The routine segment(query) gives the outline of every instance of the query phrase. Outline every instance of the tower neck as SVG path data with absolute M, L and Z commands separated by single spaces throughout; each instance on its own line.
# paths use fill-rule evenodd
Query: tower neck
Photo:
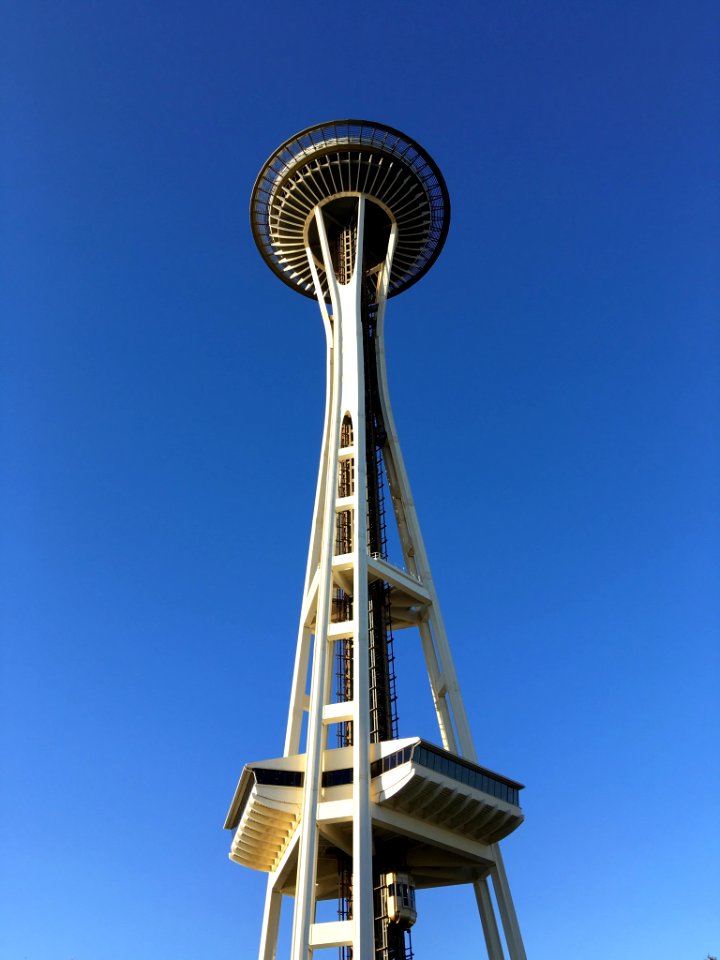
M 332 314 L 328 313 L 319 283 L 315 286 L 324 318 L 332 362 L 330 383 L 332 415 L 330 448 L 340 451 L 336 462 L 328 462 L 328 491 L 336 496 L 334 557 L 347 557 L 352 564 L 353 582 L 351 591 L 333 581 L 333 615 L 359 618 L 354 636 L 336 644 L 336 695 L 341 702 L 361 694 L 354 677 L 368 676 L 368 727 L 364 734 L 371 743 L 397 737 L 389 585 L 379 579 L 367 581 L 367 556 L 386 557 L 384 448 L 387 438 L 379 387 L 378 368 L 380 320 L 384 311 L 396 232 L 388 217 L 369 212 L 366 198 L 362 195 L 315 209 L 312 237 L 318 240 L 307 253 L 317 274 L 316 253 L 321 252 L 321 264 L 329 280 Z M 339 724 L 338 746 L 350 745 L 360 733 L 355 722 Z M 358 670 L 358 643 L 366 649 L 368 670 Z

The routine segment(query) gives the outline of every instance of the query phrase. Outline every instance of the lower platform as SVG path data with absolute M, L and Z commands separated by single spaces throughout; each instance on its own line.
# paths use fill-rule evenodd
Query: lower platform
M 518 800 L 522 785 L 417 738 L 371 744 L 371 810 L 374 842 L 397 862 L 405 862 L 419 888 L 471 882 L 485 875 L 494 858 L 490 846 L 514 831 L 524 819 Z M 282 871 L 280 889 L 286 894 L 294 894 L 297 827 L 301 819 L 305 754 L 248 764 L 243 770 L 224 827 L 236 830 L 229 857 L 236 862 L 266 872 Z M 336 896 L 338 855 L 352 853 L 352 747 L 325 750 L 319 811 L 318 898 Z

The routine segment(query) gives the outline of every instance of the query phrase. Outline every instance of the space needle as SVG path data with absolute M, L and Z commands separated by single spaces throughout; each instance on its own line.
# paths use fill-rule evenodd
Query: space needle
M 326 335 L 327 383 L 323 438 L 300 616 L 283 755 L 245 765 L 224 825 L 233 832 L 231 860 L 268 874 L 258 960 L 276 960 L 282 902 L 293 904 L 290 960 L 309 960 L 317 952 L 337 947 L 341 960 L 412 960 L 411 929 L 418 916 L 416 891 L 466 884 L 473 885 L 489 960 L 525 960 L 525 952 L 498 843 L 522 823 L 519 782 L 479 765 L 398 439 L 389 399 L 383 333 L 388 300 L 418 282 L 438 258 L 449 230 L 450 204 L 446 184 L 435 162 L 418 143 L 392 127 L 363 120 L 341 120 L 311 126 L 281 144 L 263 166 L 252 192 L 250 212 L 253 237 L 266 264 L 290 288 L 317 301 Z M 437 743 L 415 736 L 399 736 L 394 644 L 424 661 L 437 720 Z M 267 676 L 255 679 L 275 688 L 269 662 Z M 388 545 L 399 544 L 397 558 Z

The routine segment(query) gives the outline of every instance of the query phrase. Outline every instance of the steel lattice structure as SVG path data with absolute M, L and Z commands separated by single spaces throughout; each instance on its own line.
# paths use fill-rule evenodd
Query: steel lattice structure
M 328 373 L 324 432 L 283 756 L 244 767 L 225 825 L 235 831 L 230 858 L 269 874 L 259 960 L 275 960 L 282 897 L 294 898 L 291 960 L 307 960 L 320 950 L 337 946 L 342 960 L 412 960 L 410 929 L 416 918 L 415 889 L 473 883 L 490 960 L 505 958 L 489 881 L 492 885 L 510 960 L 526 958 L 498 843 L 522 822 L 518 782 L 479 766 L 397 436 L 388 393 L 383 334 L 387 300 L 420 280 L 438 257 L 449 229 L 449 193 L 436 163 L 415 141 L 389 126 L 350 119 L 312 126 L 283 143 L 262 168 L 251 197 L 251 225 L 258 248 L 271 269 L 292 288 L 318 302 L 326 333 Z M 394 663 L 394 634 L 417 635 L 429 678 L 442 746 L 415 737 L 398 739 Z M 399 566 L 387 555 L 387 522 L 395 525 L 403 557 Z M 336 899 L 338 919 L 326 919 L 319 907 Z

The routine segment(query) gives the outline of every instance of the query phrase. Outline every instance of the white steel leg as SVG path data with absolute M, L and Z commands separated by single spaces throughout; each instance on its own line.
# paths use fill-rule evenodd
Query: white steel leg
M 526 955 L 512 898 L 500 850 L 498 845 L 494 845 L 495 863 L 491 871 L 495 894 L 499 909 L 506 941 L 511 960 L 526 960 Z
M 493 905 L 486 877 L 473 883 L 484 934 L 489 960 L 504 960 L 504 956 Z
M 315 916 L 315 892 L 317 861 L 317 808 L 320 796 L 320 784 L 322 769 L 323 730 L 322 713 L 328 654 L 328 631 L 332 593 L 332 565 L 335 525 L 334 497 L 337 486 L 337 451 L 339 447 L 340 413 L 339 406 L 341 373 L 339 360 L 342 353 L 342 333 L 336 325 L 333 354 L 332 391 L 333 401 L 330 412 L 328 450 L 334 452 L 326 458 L 325 494 L 322 510 L 322 531 L 320 557 L 320 568 L 307 739 L 305 781 L 298 862 L 295 909 L 291 955 L 293 960 L 306 960 L 309 954 L 310 928 Z M 329 249 L 321 213 L 317 209 L 316 219 L 323 249 L 329 262 Z
M 268 880 L 264 910 L 262 932 L 259 953 L 259 960 L 276 960 L 277 944 L 282 901 L 282 894 L 275 889 L 275 875 L 270 873 Z

